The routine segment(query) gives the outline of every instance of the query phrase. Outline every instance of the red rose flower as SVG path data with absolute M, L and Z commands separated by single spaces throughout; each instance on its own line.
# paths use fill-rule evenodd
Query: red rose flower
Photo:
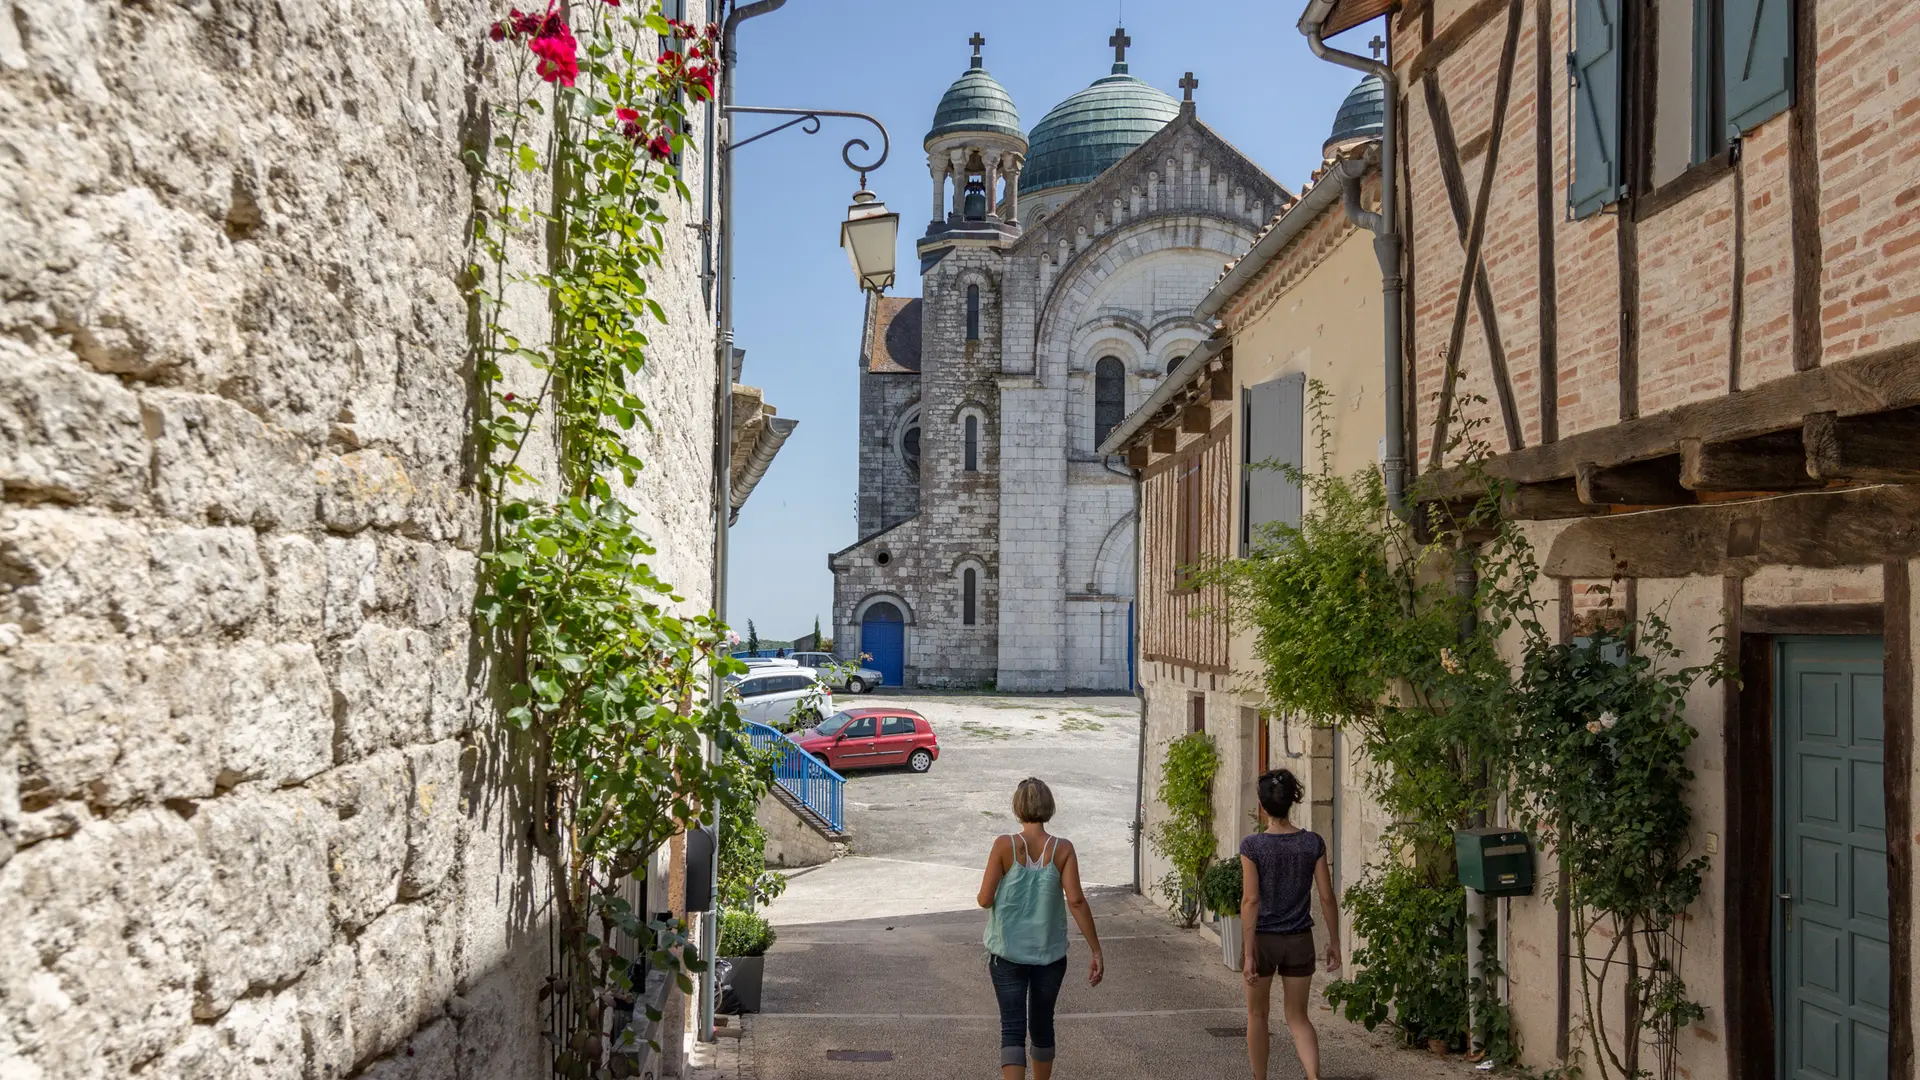
M 530 48 L 540 59 L 535 69 L 542 79 L 550 83 L 556 82 L 569 87 L 573 86 L 578 75 L 577 44 L 565 22 L 554 16 L 548 20 L 541 33 L 530 43 Z
M 656 135 L 647 145 L 647 152 L 657 160 L 664 160 L 672 154 L 672 146 L 670 138 L 667 133 L 663 132 Z
M 508 29 L 504 22 L 495 22 L 489 29 L 489 36 L 491 40 L 497 42 L 503 40 L 507 35 Z
M 632 122 L 639 120 L 639 112 L 634 108 L 616 108 L 616 115 L 619 120 Z

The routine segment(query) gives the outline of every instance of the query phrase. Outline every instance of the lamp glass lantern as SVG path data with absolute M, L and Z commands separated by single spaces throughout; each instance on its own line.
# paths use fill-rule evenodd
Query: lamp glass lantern
M 863 290 L 882 291 L 894 283 L 899 215 L 888 210 L 875 194 L 863 188 L 855 194 L 842 227 L 841 245 L 846 251 L 859 284 Z

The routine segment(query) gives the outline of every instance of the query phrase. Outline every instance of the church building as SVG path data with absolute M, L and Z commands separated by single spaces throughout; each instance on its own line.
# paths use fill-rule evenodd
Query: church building
M 860 343 L 859 541 L 828 557 L 835 579 L 834 623 L 842 653 L 867 653 L 890 685 L 1018 690 L 1127 689 L 1132 685 L 1136 495 L 1124 462 L 1095 453 L 1106 437 L 1211 330 L 1192 314 L 1227 262 L 1247 250 L 1261 226 L 1293 197 L 1196 116 L 1190 72 L 1180 101 L 1128 72 L 1126 33 L 1115 31 L 1112 69 L 1023 132 L 1013 99 L 985 69 L 976 33 L 971 65 L 940 99 L 924 142 L 932 192 L 931 219 L 919 246 L 923 297 L 870 297 Z

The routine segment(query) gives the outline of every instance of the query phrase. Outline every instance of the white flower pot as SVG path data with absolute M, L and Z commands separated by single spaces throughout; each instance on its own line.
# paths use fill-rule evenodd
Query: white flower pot
M 1223 961 L 1228 969 L 1236 972 L 1242 970 L 1244 942 L 1240 917 L 1236 915 L 1228 915 L 1219 917 L 1218 925 Z

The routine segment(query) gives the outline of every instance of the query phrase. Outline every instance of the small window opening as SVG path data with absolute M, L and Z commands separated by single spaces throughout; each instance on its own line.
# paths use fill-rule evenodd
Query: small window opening
M 970 627 L 977 624 L 977 571 L 972 568 L 966 568 L 962 575 L 962 624 Z
M 980 293 L 978 285 L 969 285 L 966 294 L 966 340 L 970 342 L 978 341 L 980 337 Z
M 979 422 L 977 417 L 970 415 L 964 418 L 964 470 L 968 472 L 978 471 L 978 448 Z

